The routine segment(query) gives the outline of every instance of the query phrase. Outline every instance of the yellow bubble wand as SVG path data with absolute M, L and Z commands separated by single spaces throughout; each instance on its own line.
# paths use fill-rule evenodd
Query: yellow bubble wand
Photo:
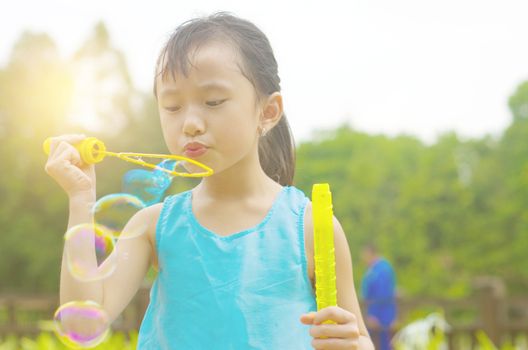
M 314 256 L 315 272 L 317 309 L 320 310 L 327 307 L 337 305 L 336 277 L 335 272 L 335 252 L 334 241 L 333 220 L 332 199 L 329 184 L 314 184 L 312 191 L 312 212 L 314 231 Z M 323 323 L 336 323 L 332 321 L 327 321 Z
M 84 163 L 89 164 L 93 164 L 101 162 L 106 156 L 111 156 L 142 166 L 163 171 L 173 176 L 190 177 L 205 177 L 213 174 L 213 170 L 207 166 L 195 160 L 186 157 L 174 155 L 151 154 L 124 152 L 119 153 L 107 151 L 106 147 L 102 141 L 94 137 L 89 137 L 74 145 L 74 146 L 79 152 Z M 195 173 L 189 173 L 166 169 L 145 161 L 141 158 L 171 159 L 188 162 L 197 166 L 204 170 L 203 172 Z M 51 138 L 47 138 L 44 142 L 43 147 L 45 153 L 49 155 L 50 149 Z

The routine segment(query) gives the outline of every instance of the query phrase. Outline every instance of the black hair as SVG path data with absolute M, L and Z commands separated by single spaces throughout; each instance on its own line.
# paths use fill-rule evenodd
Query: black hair
M 154 84 L 154 94 L 157 98 L 156 80 L 158 76 L 165 78 L 169 73 L 173 75 L 177 72 L 182 73 L 187 77 L 190 51 L 197 47 L 213 40 L 221 40 L 233 45 L 238 51 L 242 58 L 241 72 L 254 86 L 258 100 L 281 90 L 277 63 L 272 48 L 265 34 L 255 25 L 249 21 L 240 18 L 226 12 L 218 12 L 208 16 L 196 18 L 186 21 L 176 28 L 162 49 L 156 64 Z M 292 185 L 295 167 L 295 143 L 284 112 L 279 122 L 264 136 L 259 139 L 259 157 L 261 165 L 266 174 L 281 185 Z

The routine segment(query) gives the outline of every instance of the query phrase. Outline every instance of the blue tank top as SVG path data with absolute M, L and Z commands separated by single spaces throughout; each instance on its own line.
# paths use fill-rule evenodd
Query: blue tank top
M 156 230 L 156 245 L 158 254 L 159 272 L 150 292 L 150 301 L 139 331 L 138 350 L 182 349 L 191 350 L 240 349 L 312 349 L 309 327 L 299 322 L 301 314 L 316 310 L 315 296 L 308 276 L 304 245 L 304 210 L 308 200 L 302 191 L 290 186 L 282 189 L 265 218 L 253 228 L 227 236 L 220 236 L 202 226 L 193 214 L 191 201 L 192 195 L 191 191 L 167 197 L 162 208 Z

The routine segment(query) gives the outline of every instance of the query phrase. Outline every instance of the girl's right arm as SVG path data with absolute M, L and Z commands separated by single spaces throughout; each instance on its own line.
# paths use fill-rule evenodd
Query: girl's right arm
M 151 242 L 161 205 L 155 205 L 141 210 L 132 217 L 125 227 L 122 234 L 126 235 L 127 231 L 131 232 L 144 231 L 144 234 L 135 238 L 118 241 L 112 254 L 117 254 L 117 266 L 113 274 L 102 280 L 87 282 L 77 280 L 70 273 L 67 265 L 66 254 L 74 248 L 65 240 L 62 262 L 60 282 L 60 304 L 72 301 L 92 300 L 100 304 L 106 311 L 112 321 L 117 317 L 137 291 L 149 267 L 151 258 L 153 254 L 153 246 Z M 45 167 L 46 172 L 62 187 L 69 197 L 69 213 L 68 230 L 76 225 L 93 223 L 92 208 L 96 201 L 95 172 L 94 165 L 88 165 L 83 163 L 79 154 L 73 145 L 85 139 L 85 135 L 65 135 L 51 139 L 49 157 Z M 96 268 L 97 264 L 95 256 L 94 239 L 83 242 L 84 246 L 80 249 L 75 247 L 76 258 L 83 259 L 83 263 L 87 262 Z

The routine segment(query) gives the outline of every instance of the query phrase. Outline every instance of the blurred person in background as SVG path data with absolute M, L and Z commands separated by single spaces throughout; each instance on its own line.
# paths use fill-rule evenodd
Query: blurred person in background
M 361 287 L 361 295 L 366 306 L 366 318 L 365 320 L 368 330 L 377 349 L 383 350 L 387 350 L 392 348 L 390 344 L 391 334 L 391 327 L 396 318 L 397 312 L 395 296 L 396 279 L 395 273 L 391 265 L 386 259 L 379 255 L 377 247 L 373 242 L 369 242 L 363 248 L 361 252 L 362 259 L 368 268 L 362 280 Z

